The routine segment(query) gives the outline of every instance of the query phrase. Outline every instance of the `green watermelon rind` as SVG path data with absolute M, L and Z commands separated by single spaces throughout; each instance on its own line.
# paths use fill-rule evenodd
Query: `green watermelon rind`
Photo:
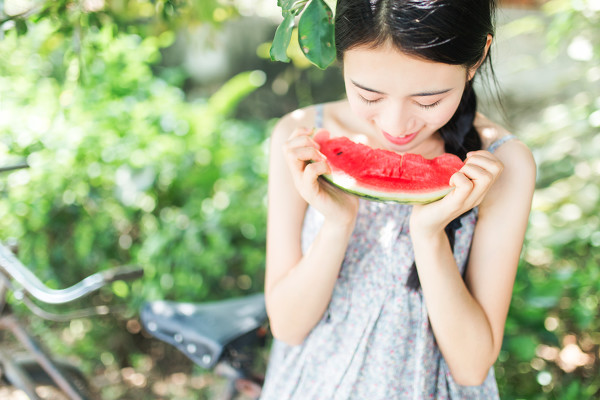
M 421 193 L 395 192 L 396 193 L 384 192 L 378 192 L 375 190 L 366 188 L 356 184 L 356 180 L 351 176 L 340 171 L 337 171 L 333 174 L 325 174 L 321 175 L 325 180 L 334 186 L 346 192 L 365 199 L 381 202 L 391 202 L 405 204 L 428 204 L 441 199 L 453 190 L 453 187 L 449 187 L 435 191 L 429 191 Z

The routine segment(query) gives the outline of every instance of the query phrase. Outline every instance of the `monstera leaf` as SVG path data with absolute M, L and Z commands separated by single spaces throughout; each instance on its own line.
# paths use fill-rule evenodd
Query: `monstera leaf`
M 282 11 L 283 20 L 276 31 L 270 51 L 271 59 L 275 61 L 289 62 L 290 60 L 286 53 L 288 47 L 291 40 L 293 30 L 296 25 L 296 19 L 298 19 L 298 39 L 300 47 L 309 61 L 321 69 L 325 69 L 335 60 L 334 25 L 334 15 L 335 3 L 332 8 L 329 4 L 333 1 L 317 0 L 278 0 L 278 4 Z

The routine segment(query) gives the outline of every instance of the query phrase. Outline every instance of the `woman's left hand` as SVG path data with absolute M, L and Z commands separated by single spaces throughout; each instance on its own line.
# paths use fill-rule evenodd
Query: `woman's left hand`
M 503 165 L 500 160 L 487 150 L 480 150 L 468 153 L 464 166 L 450 178 L 450 185 L 455 188 L 441 200 L 425 205 L 414 205 L 410 220 L 410 230 L 428 235 L 440 232 L 453 220 L 467 211 L 479 205 L 503 170 Z

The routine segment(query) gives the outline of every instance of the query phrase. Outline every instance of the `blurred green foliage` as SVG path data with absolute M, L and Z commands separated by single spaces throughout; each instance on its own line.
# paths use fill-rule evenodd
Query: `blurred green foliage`
M 543 14 L 513 25 L 531 28 L 549 26 L 545 32 L 547 46 L 541 53 L 540 61 L 567 56 L 575 61 L 557 86 L 561 89 L 551 97 L 528 107 L 528 112 L 518 124 L 521 137 L 533 149 L 538 166 L 538 181 L 530 222 L 506 327 L 504 345 L 496 368 L 504 399 L 596 399 L 600 394 L 600 320 L 599 315 L 600 281 L 600 121 L 600 10 L 596 2 L 553 0 L 543 5 Z M 545 64 L 541 63 L 537 67 L 543 70 Z
M 134 35 L 114 35 L 110 25 L 87 37 L 94 50 L 84 53 L 87 78 L 79 84 L 80 64 L 74 61 L 66 67 L 64 82 L 54 79 L 55 64 L 31 56 L 32 51 L 42 54 L 49 51 L 40 39 L 47 35 L 47 26 L 40 24 L 25 37 L 6 37 L 0 45 L 11 62 L 2 64 L 2 153 L 26 157 L 32 168 L 11 174 L 2 183 L 5 198 L 0 207 L 2 234 L 20 239 L 24 261 L 61 284 L 68 284 L 96 270 L 120 263 L 136 262 L 146 266 L 147 281 L 142 285 L 146 294 L 155 297 L 164 295 L 198 299 L 218 295 L 214 289 L 224 286 L 223 277 L 229 273 L 254 275 L 261 266 L 265 191 L 264 122 L 240 121 L 228 117 L 238 101 L 265 81 L 259 70 L 236 75 L 206 102 L 187 103 L 181 90 L 153 74 L 150 66 L 160 58 L 159 48 L 171 43 L 172 35 L 142 38 Z M 257 286 L 243 285 L 245 290 L 260 288 L 260 281 Z M 53 54 L 67 49 L 53 48 Z M 47 264 L 61 269 L 47 270 Z
M 234 3 L 215 0 L 195 2 L 158 0 L 62 1 L 28 2 L 37 6 L 22 13 L 3 8 L 0 52 L 0 160 L 8 162 L 16 157 L 26 157 L 32 168 L 0 176 L 0 239 L 17 238 L 21 246 L 20 257 L 51 287 L 65 287 L 94 272 L 120 264 L 137 263 L 145 267 L 144 279 L 130 284 L 118 283 L 98 293 L 91 302 L 128 304 L 130 309 L 124 317 L 135 319 L 135 310 L 143 300 L 159 298 L 193 301 L 227 297 L 262 290 L 265 236 L 266 152 L 270 119 L 252 117 L 251 104 L 267 109 L 290 108 L 341 95 L 341 85 L 326 72 L 309 67 L 298 46 L 287 49 L 293 64 L 271 76 L 260 71 L 243 71 L 219 86 L 217 91 L 190 101 L 185 93 L 186 73 L 180 66 L 166 67 L 162 64 L 163 51 L 173 44 L 179 26 L 212 23 L 217 31 L 225 20 L 239 16 Z M 544 4 L 543 15 L 512 24 L 516 34 L 548 25 L 546 55 L 571 56 L 577 63 L 557 95 L 526 106 L 528 114 L 514 123 L 516 133 L 533 148 L 538 165 L 538 186 L 496 373 L 503 399 L 597 399 L 600 387 L 600 267 L 600 200 L 600 11 L 595 1 L 551 0 Z M 85 360 L 82 367 L 91 374 L 111 376 L 108 372 L 128 367 L 147 372 L 150 358 L 161 358 L 139 345 L 141 335 L 124 319 L 92 318 L 59 325 L 31 319 L 33 329 L 53 351 Z M 127 398 L 121 389 L 106 383 L 103 393 L 105 399 Z M 280 97 L 257 96 L 260 90 L 279 93 Z M 267 59 L 268 42 L 256 52 Z
M 153 69 L 161 60 L 161 50 L 173 43 L 175 33 L 167 29 L 156 35 L 127 33 L 112 20 L 88 29 L 76 49 L 60 22 L 48 17 L 30 25 L 25 35 L 9 29 L 0 43 L 0 156 L 3 163 L 21 156 L 32 166 L 0 177 L 0 238 L 16 238 L 20 245 L 20 257 L 47 285 L 61 289 L 90 274 L 117 265 L 135 263 L 144 267 L 145 277 L 129 285 L 118 282 L 92 299 L 94 303 L 130 304 L 131 310 L 123 316 L 132 317 L 143 300 L 164 299 L 195 301 L 228 297 L 262 290 L 264 258 L 266 175 L 265 142 L 269 121 L 238 120 L 233 114 L 239 102 L 266 81 L 263 71 L 247 71 L 234 76 L 210 97 L 188 102 L 181 87 L 184 78 L 178 68 Z M 87 372 L 113 365 L 131 366 L 137 357 L 136 346 L 122 319 L 92 318 L 66 324 L 51 324 L 32 318 L 32 328 L 52 350 L 60 354 L 76 354 L 87 361 L 83 365 Z

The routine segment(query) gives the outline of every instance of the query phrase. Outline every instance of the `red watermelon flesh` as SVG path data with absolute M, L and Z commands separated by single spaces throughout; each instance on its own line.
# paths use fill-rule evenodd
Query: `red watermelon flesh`
M 440 199 L 453 189 L 449 184 L 450 177 L 464 165 L 463 161 L 455 155 L 446 153 L 433 159 L 427 159 L 420 155 L 407 153 L 402 155 L 383 149 L 374 149 L 366 145 L 353 142 L 345 137 L 330 138 L 328 131 L 320 131 L 313 137 L 320 147 L 320 152 L 326 156 L 333 173 L 323 176 L 330 182 L 343 189 L 359 196 L 382 201 L 393 201 L 401 203 L 427 203 Z

